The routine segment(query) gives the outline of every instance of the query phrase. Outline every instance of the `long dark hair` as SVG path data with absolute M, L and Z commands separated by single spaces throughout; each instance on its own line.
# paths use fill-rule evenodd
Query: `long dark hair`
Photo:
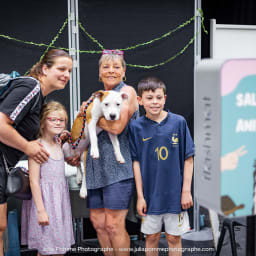
M 31 76 L 37 79 L 43 74 L 42 72 L 42 68 L 44 64 L 45 65 L 49 68 L 50 68 L 54 65 L 56 57 L 66 57 L 72 59 L 70 55 L 65 51 L 60 49 L 51 49 L 44 55 L 43 59 L 35 64 L 31 69 L 29 73 L 29 76 Z

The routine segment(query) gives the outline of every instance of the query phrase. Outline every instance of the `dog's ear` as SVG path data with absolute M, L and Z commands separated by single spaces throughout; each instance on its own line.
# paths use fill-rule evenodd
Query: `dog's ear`
M 121 96 L 123 100 L 128 100 L 129 96 L 127 93 L 123 92 L 122 91 Z
M 93 94 L 97 96 L 95 97 L 99 97 L 101 102 L 102 100 L 103 95 L 104 96 L 105 91 L 103 90 L 99 90 L 97 91 Z

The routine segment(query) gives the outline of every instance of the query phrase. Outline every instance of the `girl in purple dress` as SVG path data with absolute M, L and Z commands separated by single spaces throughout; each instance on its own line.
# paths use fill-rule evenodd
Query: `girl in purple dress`
M 30 157 L 28 163 L 30 174 L 30 181 L 33 198 L 31 200 L 23 201 L 22 218 L 21 229 L 22 235 L 21 244 L 27 244 L 29 248 L 38 250 L 38 256 L 45 255 L 64 255 L 71 247 L 74 241 L 71 210 L 68 186 L 65 178 L 64 171 L 65 166 L 63 153 L 61 147 L 56 140 L 56 135 L 60 134 L 64 129 L 67 123 L 67 113 L 63 105 L 56 101 L 52 101 L 43 106 L 41 114 L 39 138 L 40 142 L 50 154 L 48 161 L 40 165 Z

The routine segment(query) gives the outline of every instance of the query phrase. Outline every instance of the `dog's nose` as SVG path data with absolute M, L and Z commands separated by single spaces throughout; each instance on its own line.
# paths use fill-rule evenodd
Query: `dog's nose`
M 110 114 L 110 118 L 111 120 L 115 120 L 116 116 L 116 114 Z

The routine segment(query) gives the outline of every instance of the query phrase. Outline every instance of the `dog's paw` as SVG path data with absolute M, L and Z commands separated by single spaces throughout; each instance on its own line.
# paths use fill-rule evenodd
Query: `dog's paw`
M 125 162 L 125 160 L 121 154 L 120 155 L 116 155 L 116 159 L 120 164 L 124 164 Z
M 82 183 L 82 179 L 81 175 L 77 176 L 79 175 L 76 176 L 76 181 L 78 185 Z M 80 176 L 80 177 L 79 178 L 79 176 Z
M 98 159 L 99 157 L 99 150 L 96 148 L 91 148 L 91 150 L 90 154 L 93 159 Z
M 83 179 L 82 174 L 82 172 L 81 167 L 77 167 L 77 169 L 76 180 L 77 184 L 81 184 L 82 182 L 82 177 Z
M 87 190 L 86 189 L 82 189 L 81 187 L 80 191 L 79 196 L 84 199 L 87 197 Z
M 63 152 L 65 158 L 71 157 L 72 155 L 72 150 L 70 145 L 67 141 L 66 144 L 65 142 L 62 148 Z

